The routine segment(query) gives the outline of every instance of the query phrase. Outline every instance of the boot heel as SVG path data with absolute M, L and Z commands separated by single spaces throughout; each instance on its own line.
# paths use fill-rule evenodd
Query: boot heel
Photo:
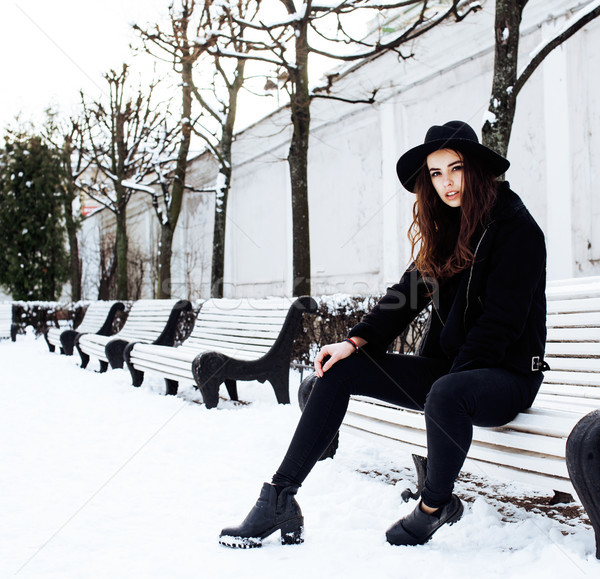
M 285 523 L 281 528 L 281 545 L 292 545 L 304 543 L 304 532 L 303 519 L 296 519 Z

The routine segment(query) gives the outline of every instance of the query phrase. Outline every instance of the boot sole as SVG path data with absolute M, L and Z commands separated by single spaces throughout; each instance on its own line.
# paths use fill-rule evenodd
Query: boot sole
M 227 547 L 243 549 L 258 548 L 262 546 L 262 540 L 279 530 L 281 534 L 280 540 L 282 545 L 292 545 L 304 543 L 304 532 L 303 519 L 291 519 L 266 531 L 258 537 L 246 537 L 226 535 L 222 535 L 219 539 L 220 544 Z

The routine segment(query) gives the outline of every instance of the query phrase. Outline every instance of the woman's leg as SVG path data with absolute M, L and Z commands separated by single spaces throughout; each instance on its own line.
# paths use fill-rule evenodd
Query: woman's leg
M 317 379 L 284 459 L 272 481 L 279 487 L 299 487 L 330 443 L 340 427 L 346 412 L 350 395 L 365 395 L 413 409 L 423 409 L 427 393 L 433 384 L 447 369 L 444 363 L 438 360 L 414 356 L 392 354 L 374 357 L 363 351 L 337 363 L 321 378 Z
M 387 541 L 395 545 L 416 545 L 426 543 L 441 526 L 454 523 L 462 517 L 463 507 L 459 498 L 452 494 L 454 482 L 464 462 L 471 443 L 473 426 L 500 426 L 512 420 L 516 414 L 529 406 L 541 381 L 541 377 L 527 377 L 502 369 L 478 369 L 445 375 L 436 380 L 429 392 L 425 406 L 428 451 L 427 474 L 421 502 L 412 512 L 395 523 L 386 533 Z
M 532 396 L 541 381 L 541 376 L 524 376 L 508 370 L 496 368 L 470 370 L 445 375 L 435 381 L 428 394 L 425 406 L 428 454 L 426 483 L 422 495 L 423 504 L 435 508 L 447 504 L 451 499 L 454 482 L 462 467 L 471 443 L 474 425 L 489 427 L 504 425 L 514 419 L 517 414 L 530 406 Z

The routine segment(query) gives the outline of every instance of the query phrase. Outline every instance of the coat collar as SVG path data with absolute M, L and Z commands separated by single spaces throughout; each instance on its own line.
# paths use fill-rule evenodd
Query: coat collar
M 508 182 L 505 181 L 500 183 L 498 193 L 498 197 L 494 208 L 492 209 L 490 223 L 497 221 L 504 221 L 513 217 L 514 215 L 525 207 L 523 202 L 519 196 L 513 191 L 511 190 Z

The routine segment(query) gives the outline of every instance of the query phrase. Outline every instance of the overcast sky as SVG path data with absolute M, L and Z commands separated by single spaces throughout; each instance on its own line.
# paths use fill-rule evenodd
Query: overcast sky
M 133 62 L 128 46 L 136 38 L 130 26 L 133 21 L 142 24 L 166 17 L 169 0 L 0 0 L 0 75 L 2 86 L 0 93 L 0 131 L 20 112 L 24 119 L 39 120 L 48 105 L 57 105 L 65 115 L 78 102 L 80 89 L 95 97 L 103 85 L 102 73 L 112 68 L 119 68 L 124 61 Z

